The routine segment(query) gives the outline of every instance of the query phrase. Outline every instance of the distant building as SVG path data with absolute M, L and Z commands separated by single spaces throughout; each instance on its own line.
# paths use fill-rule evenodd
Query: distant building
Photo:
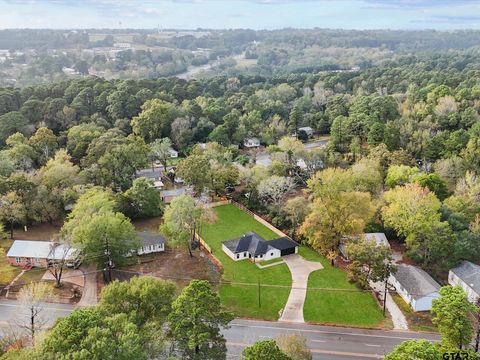
M 245 259 L 252 259 L 255 261 L 261 261 L 275 259 L 290 254 L 298 253 L 298 244 L 292 240 L 286 237 L 284 237 L 269 241 L 265 240 L 259 235 L 252 231 L 245 233 L 242 237 L 235 239 L 226 241 L 222 243 L 222 249 L 232 260 L 237 261 Z
M 162 252 L 165 251 L 165 238 L 160 235 L 146 231 L 138 232 L 138 236 L 140 237 L 142 246 L 137 250 L 137 255 L 142 255 L 152 253 Z
M 189 191 L 186 187 L 182 187 L 182 188 L 167 190 L 161 190 L 160 194 L 162 201 L 166 203 L 170 203 L 173 199 L 181 195 L 189 193 Z
M 77 249 L 64 244 L 61 244 L 50 241 L 41 241 L 15 240 L 7 254 L 10 265 L 26 267 L 41 267 L 46 268 L 53 263 L 64 260 L 67 261 L 67 265 L 71 265 L 74 266 L 79 258 L 80 251 Z
M 160 180 L 154 180 L 153 187 L 159 190 L 163 188 L 164 187 L 164 183 Z
M 440 285 L 428 274 L 420 268 L 410 265 L 400 264 L 394 274 L 390 275 L 389 282 L 391 284 L 395 287 L 397 292 L 411 307 L 415 311 L 430 311 L 432 307 L 432 300 L 440 297 L 439 293 Z
M 246 138 L 243 143 L 244 147 L 248 148 L 252 148 L 259 147 L 260 145 L 260 141 L 259 139 L 255 137 L 250 137 L 252 138 Z
M 113 44 L 114 48 L 125 49 L 129 49 L 133 46 L 129 43 L 125 42 L 118 42 Z
M 390 245 L 384 233 L 365 233 L 362 235 L 366 238 L 364 239 L 371 241 L 375 241 L 377 246 L 382 246 L 382 245 L 390 249 Z M 342 239 L 340 242 L 339 246 L 339 250 L 343 257 L 348 260 L 347 245 L 347 244 L 349 240 L 347 239 Z
M 308 127 L 302 127 L 298 128 L 298 131 L 303 131 L 309 136 L 307 137 L 312 137 L 314 133 L 314 131 L 311 127 L 307 126 Z
M 448 283 L 453 286 L 458 285 L 462 287 L 467 294 L 470 301 L 476 303 L 480 298 L 480 266 L 475 264 L 468 261 L 463 261 L 455 267 L 450 270 L 448 278 Z
M 78 73 L 75 69 L 67 67 L 63 67 L 62 70 L 63 73 L 67 75 L 77 75 Z
M 173 149 L 169 149 L 170 158 L 178 158 L 178 153 L 177 151 Z

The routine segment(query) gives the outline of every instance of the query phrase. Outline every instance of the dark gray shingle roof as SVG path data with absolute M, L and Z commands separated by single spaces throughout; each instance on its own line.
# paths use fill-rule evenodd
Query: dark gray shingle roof
M 137 233 L 141 240 L 142 244 L 142 246 L 146 246 L 160 244 L 164 244 L 165 242 L 165 238 L 161 235 L 146 231 L 142 231 Z
M 265 254 L 267 250 L 268 246 L 267 242 L 259 235 L 252 231 L 244 234 L 242 237 L 235 239 L 223 242 L 224 245 L 234 253 L 248 252 L 253 255 Z
M 299 244 L 292 240 L 287 237 L 282 237 L 277 239 L 269 241 L 268 244 L 269 245 L 279 250 L 284 250 L 293 248 L 299 246 L 297 245 Z
M 274 240 L 267 241 L 255 232 L 251 231 L 246 233 L 241 237 L 236 239 L 230 240 L 223 242 L 226 247 L 234 253 L 248 252 L 253 255 L 261 255 L 267 253 L 268 249 L 272 247 L 281 250 L 283 250 L 297 246 L 298 244 L 286 237 L 279 238 Z
M 399 264 L 396 272 L 393 276 L 412 297 L 413 299 L 417 299 L 430 294 L 439 290 L 440 286 L 431 276 L 421 269 L 417 267 L 411 265 Z
M 480 266 L 472 263 L 468 261 L 463 261 L 453 269 L 449 270 L 456 275 L 471 288 L 478 294 L 480 294 Z

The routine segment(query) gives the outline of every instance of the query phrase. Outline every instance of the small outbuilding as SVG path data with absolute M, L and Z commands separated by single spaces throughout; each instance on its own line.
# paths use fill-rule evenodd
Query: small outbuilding
M 302 127 L 298 128 L 298 132 L 302 131 L 306 133 L 308 137 L 312 137 L 314 133 L 314 131 L 311 127 L 307 126 L 306 127 Z
M 243 143 L 244 147 L 249 148 L 255 148 L 260 146 L 260 141 L 258 138 L 254 137 L 249 137 L 251 138 L 246 138 Z
M 390 248 L 390 244 L 384 233 L 364 233 L 363 235 L 366 240 L 375 242 L 377 246 L 383 246 L 389 248 Z M 341 240 L 339 246 L 339 250 L 343 257 L 347 260 L 349 259 L 348 257 L 347 246 L 349 239 L 346 238 Z

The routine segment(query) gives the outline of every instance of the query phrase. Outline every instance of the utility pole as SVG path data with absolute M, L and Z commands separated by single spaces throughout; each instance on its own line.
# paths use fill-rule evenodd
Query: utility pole
M 261 292 L 260 279 L 260 275 L 258 278 L 258 305 L 260 309 L 261 307 Z
M 479 311 L 477 313 L 477 328 L 475 342 L 475 352 L 477 352 L 478 354 L 480 342 L 480 299 L 478 299 L 476 303 L 476 307 L 477 306 Z
M 388 277 L 385 277 L 384 289 L 384 293 L 383 302 L 384 300 L 383 309 L 383 316 L 385 316 L 386 311 L 386 307 L 387 297 L 386 299 L 387 291 L 388 281 Z
M 108 281 L 106 282 L 111 282 L 112 280 L 112 275 L 111 271 L 112 265 L 111 254 L 110 252 L 108 238 L 106 237 L 105 236 L 106 254 L 108 257 L 106 270 L 108 270 Z

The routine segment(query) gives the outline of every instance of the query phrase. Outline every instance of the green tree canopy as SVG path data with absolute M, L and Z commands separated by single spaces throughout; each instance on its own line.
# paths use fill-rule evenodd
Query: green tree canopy
M 183 289 L 181 293 L 172 305 L 172 311 L 168 317 L 170 326 L 170 334 L 184 358 L 195 359 L 204 359 L 209 358 L 222 359 L 226 359 L 226 342 L 220 331 L 220 327 L 226 327 L 233 318 L 233 314 L 225 310 L 221 305 L 219 296 L 212 290 L 208 281 L 200 280 L 193 280 L 188 286 Z

